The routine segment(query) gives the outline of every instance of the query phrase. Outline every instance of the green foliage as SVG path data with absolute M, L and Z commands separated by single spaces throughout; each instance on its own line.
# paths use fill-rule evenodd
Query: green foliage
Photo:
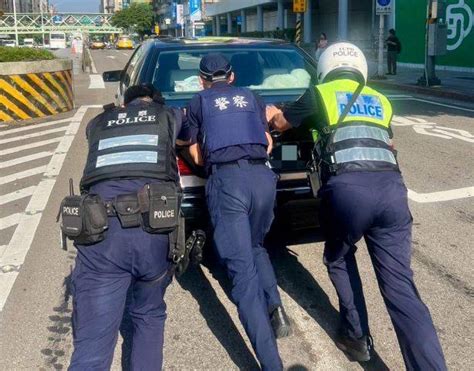
M 48 60 L 55 59 L 55 57 L 50 51 L 46 50 L 30 48 L 18 47 L 0 47 L 0 62 L 6 62 L 27 61 Z
M 143 34 L 150 33 L 153 23 L 153 12 L 152 8 L 150 4 L 138 3 L 132 3 L 130 7 L 117 12 L 112 16 L 111 20 L 111 24 L 116 27 L 121 28 L 130 32 L 136 32 L 143 36 Z

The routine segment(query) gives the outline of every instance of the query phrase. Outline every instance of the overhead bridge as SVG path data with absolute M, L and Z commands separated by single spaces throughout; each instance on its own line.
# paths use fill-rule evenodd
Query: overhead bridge
M 17 13 L 16 16 L 12 13 L 5 13 L 0 19 L 0 34 L 14 34 L 16 31 L 20 34 L 37 34 L 48 33 L 56 31 L 69 33 L 72 32 L 81 32 L 93 34 L 114 34 L 124 32 L 121 28 L 113 27 L 110 22 L 113 14 L 95 13 L 59 13 L 52 15 L 48 14 L 30 13 Z

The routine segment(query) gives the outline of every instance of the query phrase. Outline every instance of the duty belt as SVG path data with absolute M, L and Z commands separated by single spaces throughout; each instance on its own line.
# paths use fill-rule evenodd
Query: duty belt
M 267 161 L 266 159 L 241 159 L 237 160 L 228 162 L 212 164 L 212 165 L 209 170 L 209 174 L 213 174 L 216 170 L 227 167 L 240 167 L 241 164 L 256 165 L 264 165 L 268 162 Z

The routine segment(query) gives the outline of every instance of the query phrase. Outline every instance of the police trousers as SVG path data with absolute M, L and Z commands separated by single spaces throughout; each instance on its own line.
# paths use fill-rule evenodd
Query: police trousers
M 109 219 L 109 226 L 106 239 L 99 243 L 88 246 L 77 246 L 78 252 L 75 267 L 72 274 L 73 310 L 72 316 L 74 349 L 69 370 L 105 370 L 110 369 L 126 302 L 127 292 L 131 284 L 131 301 L 128 309 L 133 326 L 131 357 L 131 370 L 161 370 L 163 360 L 164 326 L 166 315 L 166 307 L 164 296 L 167 287 L 171 281 L 167 256 L 169 247 L 167 235 L 149 234 L 138 228 L 122 229 L 118 219 L 114 217 Z
M 355 256 L 357 242 L 364 237 L 375 271 L 379 287 L 394 327 L 407 370 L 445 370 L 446 366 L 442 350 L 428 309 L 421 299 L 414 282 L 411 267 L 411 242 L 412 220 L 408 205 L 407 191 L 400 173 L 391 171 L 384 172 L 353 172 L 331 177 L 321 189 L 319 194 L 322 200 L 321 211 L 321 220 L 326 239 L 324 258 L 330 278 L 336 289 L 339 299 L 341 326 L 351 337 L 356 338 L 369 334 L 368 317 L 363 291 Z
M 206 195 L 211 220 L 214 230 L 214 241 L 219 259 L 226 266 L 227 272 L 232 282 L 232 297 L 237 307 L 240 319 L 251 342 L 263 370 L 282 370 L 282 365 L 269 316 L 269 308 L 273 305 L 281 305 L 274 271 L 263 243 L 264 238 L 272 223 L 276 189 L 276 175 L 264 164 L 250 164 L 244 160 L 239 160 L 238 163 L 215 169 L 207 182 Z

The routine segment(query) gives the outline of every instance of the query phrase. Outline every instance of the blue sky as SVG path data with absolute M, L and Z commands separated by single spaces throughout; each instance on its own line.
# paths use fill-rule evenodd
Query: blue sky
M 55 5 L 58 11 L 63 12 L 93 12 L 95 13 L 99 11 L 100 0 L 50 0 L 50 3 Z

